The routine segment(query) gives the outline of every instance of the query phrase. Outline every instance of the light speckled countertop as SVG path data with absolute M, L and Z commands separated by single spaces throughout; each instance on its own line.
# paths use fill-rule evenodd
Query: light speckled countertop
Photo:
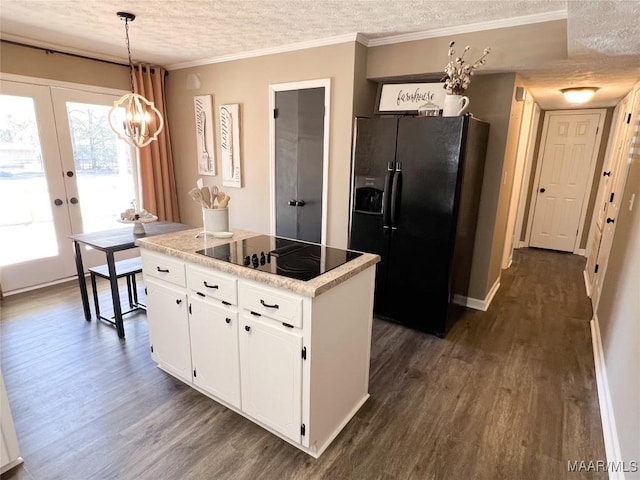
M 309 281 L 303 281 L 261 271 L 227 262 L 196 253 L 196 251 L 211 247 L 227 244 L 262 234 L 244 230 L 233 229 L 234 237 L 227 239 L 218 239 L 211 236 L 195 238 L 202 231 L 201 227 L 200 228 L 136 239 L 136 245 L 142 248 L 180 258 L 186 261 L 209 267 L 244 278 L 260 282 L 278 288 L 283 288 L 308 297 L 315 297 L 362 271 L 376 264 L 381 258 L 377 255 L 366 253 Z

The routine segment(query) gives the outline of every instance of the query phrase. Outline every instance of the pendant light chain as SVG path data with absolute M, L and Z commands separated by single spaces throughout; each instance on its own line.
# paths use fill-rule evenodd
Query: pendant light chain
M 128 23 L 129 19 L 125 17 L 125 29 L 127 49 L 130 72 L 130 80 L 131 92 L 134 93 L 134 82 L 133 78 L 134 74 L 134 69 L 132 61 L 130 46 L 129 35 L 129 28 Z

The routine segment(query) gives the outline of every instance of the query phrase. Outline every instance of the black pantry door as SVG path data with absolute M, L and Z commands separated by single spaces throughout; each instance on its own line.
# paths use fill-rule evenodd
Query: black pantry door
M 276 91 L 275 94 L 275 199 L 276 235 L 296 239 L 320 243 L 322 232 L 323 155 L 324 135 L 324 115 L 325 87 Z

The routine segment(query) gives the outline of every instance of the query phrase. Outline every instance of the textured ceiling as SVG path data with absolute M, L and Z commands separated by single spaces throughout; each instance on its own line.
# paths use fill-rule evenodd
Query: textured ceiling
M 568 56 L 567 62 L 557 62 L 546 65 L 518 65 L 519 70 L 543 108 L 554 108 L 558 85 L 566 86 L 568 74 L 583 82 L 587 81 L 612 86 L 600 92 L 600 101 L 610 105 L 622 96 L 638 78 L 640 61 L 640 0 L 584 0 L 580 1 L 550 0 L 435 1 L 431 0 L 136 0 L 0 0 L 0 32 L 5 39 L 121 61 L 126 58 L 123 24 L 114 13 L 121 10 L 135 13 L 138 18 L 129 26 L 133 60 L 169 66 L 356 33 L 370 39 L 552 12 L 567 11 Z

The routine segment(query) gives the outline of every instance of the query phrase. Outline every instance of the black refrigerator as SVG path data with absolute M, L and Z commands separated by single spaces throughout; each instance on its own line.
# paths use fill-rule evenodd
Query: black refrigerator
M 489 124 L 468 116 L 453 117 L 400 117 L 356 118 L 353 145 L 349 248 L 381 255 L 381 262 L 377 265 L 374 308 L 376 316 L 444 337 L 458 313 L 452 305 L 454 295 L 467 296 L 482 183 Z

